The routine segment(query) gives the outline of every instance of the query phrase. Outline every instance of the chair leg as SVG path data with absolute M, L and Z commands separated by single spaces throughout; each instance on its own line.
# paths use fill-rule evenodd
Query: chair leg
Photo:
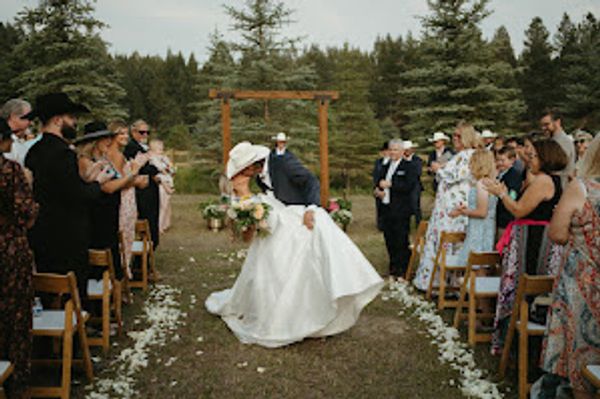
M 519 399 L 526 399 L 528 391 L 528 384 L 527 380 L 528 376 L 528 336 L 526 331 L 520 331 L 519 338 L 519 346 L 518 363 L 519 367 L 518 374 L 518 379 Z
M 441 266 L 440 267 L 440 283 L 438 291 L 438 308 L 439 310 L 443 310 L 445 308 L 446 304 L 445 296 L 446 294 L 446 272 L 445 267 Z
M 463 317 L 463 309 L 465 305 L 466 293 L 466 286 L 468 282 L 468 277 L 465 272 L 465 280 L 461 285 L 458 303 L 455 313 L 453 327 L 457 329 L 460 327 L 460 322 Z
M 121 281 L 116 281 L 115 285 L 114 294 L 115 313 L 115 317 L 117 322 L 119 337 L 122 333 L 122 293 L 123 285 Z
M 106 290 L 103 295 L 102 304 L 102 344 L 103 352 L 107 353 L 109 348 L 110 332 L 110 317 L 111 313 L 110 310 L 110 293 Z
M 145 253 L 142 256 L 142 282 L 143 290 L 145 293 L 148 289 L 148 255 L 149 254 Z
M 88 381 L 92 382 L 94 378 L 93 367 L 91 359 L 91 356 L 84 323 L 82 321 L 77 323 L 77 328 L 79 335 L 79 339 L 82 352 L 83 363 Z
M 514 309 L 509 324 L 505 339 L 500 362 L 499 371 L 499 376 L 502 380 L 505 376 L 505 374 L 508 363 L 510 352 L 511 345 L 514 338 L 516 322 L 517 314 L 518 313 L 517 309 Z M 516 297 L 519 299 L 519 296 Z
M 62 362 L 61 393 L 61 398 L 68 399 L 70 394 L 71 377 L 72 369 L 73 345 L 73 333 L 72 329 L 73 321 L 73 313 L 72 306 L 67 305 L 65 308 L 65 322 L 66 328 L 63 334 Z
M 476 311 L 477 306 L 476 301 L 474 285 L 475 285 L 475 275 L 470 276 L 470 285 L 468 319 L 468 341 L 469 345 L 474 346 L 476 345 L 476 325 L 477 315 Z
M 160 279 L 160 277 L 157 270 L 156 269 L 154 248 L 151 245 L 150 248 L 149 259 L 151 274 L 152 272 L 152 278 L 153 282 L 158 282 Z
M 437 266 L 438 268 L 437 262 L 434 262 L 433 268 L 429 283 L 428 289 L 426 294 L 426 298 L 427 300 L 431 300 L 432 298 L 432 292 L 435 278 L 437 271 Z

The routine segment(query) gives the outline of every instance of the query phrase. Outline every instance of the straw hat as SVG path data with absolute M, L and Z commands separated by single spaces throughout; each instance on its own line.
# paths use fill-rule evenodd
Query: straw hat
M 450 137 L 448 137 L 445 133 L 441 132 L 435 132 L 433 135 L 433 137 L 428 139 L 429 142 L 435 142 L 441 140 L 446 141 L 450 141 Z
M 270 138 L 274 141 L 288 142 L 288 138 L 285 133 L 281 132 L 280 132 Z
M 267 158 L 270 152 L 269 148 L 261 145 L 254 145 L 249 142 L 245 141 L 237 144 L 229 153 L 229 158 L 226 169 L 227 178 L 230 179 L 247 167 L 263 159 Z

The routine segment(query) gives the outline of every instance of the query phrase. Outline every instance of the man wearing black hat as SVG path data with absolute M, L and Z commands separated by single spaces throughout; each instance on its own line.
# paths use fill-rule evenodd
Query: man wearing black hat
M 140 169 L 139 174 L 148 176 L 148 186 L 144 188 L 136 188 L 136 197 L 139 219 L 147 219 L 150 225 L 151 235 L 155 249 L 159 243 L 159 210 L 160 206 L 159 199 L 159 188 L 157 178 L 159 170 L 148 162 Z M 131 138 L 124 150 L 123 154 L 128 159 L 133 159 L 140 153 L 148 153 L 148 138 L 150 134 L 150 129 L 147 123 L 141 119 L 132 124 L 131 129 Z
M 38 271 L 60 273 L 75 272 L 81 298 L 86 298 L 86 291 L 89 268 L 88 264 L 89 232 L 89 202 L 101 196 L 101 185 L 112 177 L 108 171 L 101 172 L 94 182 L 87 183 L 82 180 L 79 173 L 76 153 L 71 149 L 69 141 L 75 138 L 77 130 L 77 115 L 90 112 L 85 106 L 72 102 L 65 93 L 55 93 L 38 97 L 33 111 L 24 117 L 31 119 L 38 117 L 42 123 L 42 137 L 29 151 L 25 159 L 25 166 L 33 172 L 33 187 L 35 200 L 40 206 L 39 215 L 31 231 L 30 242 L 33 250 Z

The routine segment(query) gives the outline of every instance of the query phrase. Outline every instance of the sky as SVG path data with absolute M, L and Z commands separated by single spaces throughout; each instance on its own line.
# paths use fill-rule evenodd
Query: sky
M 102 36 L 110 45 L 111 53 L 128 54 L 136 50 L 141 54 L 164 55 L 169 48 L 174 52 L 180 51 L 187 57 L 192 51 L 200 63 L 208 57 L 209 35 L 217 29 L 228 40 L 237 39 L 235 33 L 231 31 L 231 21 L 223 9 L 223 3 L 239 8 L 244 4 L 243 0 L 99 0 L 96 3 L 96 17 L 110 26 L 102 31 Z M 316 43 L 322 48 L 329 46 L 340 46 L 345 42 L 366 51 L 371 50 L 376 37 L 388 34 L 397 37 L 411 31 L 417 36 L 421 31 L 419 16 L 428 15 L 427 0 L 284 0 L 287 6 L 296 11 L 293 17 L 296 22 L 284 30 L 287 37 L 301 36 L 305 45 Z M 518 53 L 522 50 L 525 30 L 534 16 L 540 16 L 553 36 L 564 11 L 568 13 L 574 21 L 579 21 L 588 11 L 600 18 L 600 0 L 491 0 L 490 8 L 495 12 L 481 24 L 485 37 L 490 38 L 500 25 L 506 26 L 510 34 L 513 46 Z M 37 0 L 0 0 L 0 21 L 11 21 L 23 7 L 32 7 L 37 4 Z

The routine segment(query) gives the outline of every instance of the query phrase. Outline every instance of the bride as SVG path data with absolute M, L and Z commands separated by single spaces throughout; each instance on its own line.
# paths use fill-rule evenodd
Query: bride
M 253 344 L 274 348 L 300 341 L 308 337 L 321 337 L 333 335 L 347 330 L 355 324 L 362 309 L 375 298 L 385 283 L 356 246 L 320 207 L 314 211 L 314 222 L 305 227 L 303 220 L 305 207 L 300 205 L 286 206 L 271 195 L 252 195 L 249 188 L 251 178 L 261 169 L 260 165 L 269 154 L 269 148 L 244 142 L 237 145 L 231 150 L 227 168 L 227 176 L 233 186 L 233 201 L 255 201 L 268 204 L 271 208 L 268 218 L 270 234 L 263 237 L 255 237 L 250 247 L 240 274 L 232 288 L 212 293 L 205 302 L 208 311 L 221 317 L 242 343 Z

